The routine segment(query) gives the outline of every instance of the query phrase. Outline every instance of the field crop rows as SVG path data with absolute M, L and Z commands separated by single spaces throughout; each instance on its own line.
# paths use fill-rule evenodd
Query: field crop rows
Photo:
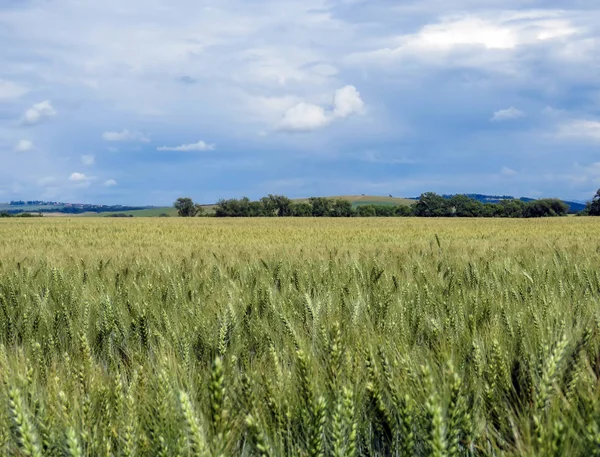
M 596 221 L 587 217 L 537 220 L 291 219 L 216 220 L 212 219 L 70 219 L 0 220 L 0 455 L 55 456 L 517 456 L 600 455 L 600 307 L 600 246 Z

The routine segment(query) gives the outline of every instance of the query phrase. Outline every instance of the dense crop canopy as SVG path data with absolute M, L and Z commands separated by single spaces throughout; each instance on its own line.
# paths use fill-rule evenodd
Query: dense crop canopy
M 463 456 L 519 456 L 598 455 L 600 443 L 598 380 L 600 373 L 600 243 L 594 218 L 564 218 L 543 220 L 355 219 L 262 219 L 243 220 L 187 219 L 120 220 L 98 219 L 5 219 L 0 225 L 0 455 L 229 456 Z

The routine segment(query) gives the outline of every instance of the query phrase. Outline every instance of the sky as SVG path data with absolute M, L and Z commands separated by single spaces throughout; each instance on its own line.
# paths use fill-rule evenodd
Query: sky
M 245 196 L 257 198 L 270 193 L 298 197 L 368 194 L 413 197 L 428 191 L 440 193 L 477 193 L 588 200 L 600 186 L 600 6 L 597 0 L 393 0 L 0 0 L 0 201 L 27 199 L 130 205 L 170 205 L 177 197 L 188 196 L 201 203 Z

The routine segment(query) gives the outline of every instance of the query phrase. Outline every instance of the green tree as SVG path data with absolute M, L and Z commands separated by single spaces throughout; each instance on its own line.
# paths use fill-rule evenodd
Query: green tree
M 500 201 L 497 205 L 497 216 L 501 217 L 516 218 L 520 218 L 524 217 L 525 207 L 526 209 L 526 203 L 520 200 L 516 199 L 505 199 Z
M 376 215 L 376 211 L 374 206 L 369 204 L 367 205 L 361 205 L 357 207 L 356 212 L 358 217 L 375 217 Z
M 526 204 L 524 213 L 524 217 L 530 218 L 543 217 L 566 216 L 568 213 L 569 208 L 567 204 L 557 199 L 541 199 L 531 201 Z
M 421 195 L 415 206 L 415 216 L 422 217 L 441 217 L 449 215 L 447 200 L 441 196 L 433 192 L 428 192 Z
M 588 215 L 593 216 L 600 216 L 600 189 L 598 189 L 598 190 L 586 209 L 588 213 Z
M 312 216 L 312 206 L 308 203 L 292 203 L 291 208 L 292 216 L 295 217 L 308 217 Z
M 196 206 L 191 198 L 184 197 L 180 197 L 174 204 L 174 206 L 177 210 L 180 217 L 195 217 L 197 210 Z
M 270 216 L 287 217 L 292 216 L 292 203 L 290 199 L 284 196 L 280 195 L 274 195 L 270 194 L 266 197 L 262 197 L 260 201 L 264 208 L 264 216 Z
M 249 201 L 245 198 L 241 209 L 243 217 L 264 217 L 265 215 L 262 204 L 257 201 Z
M 397 205 L 395 209 L 395 215 L 399 217 L 409 217 L 414 216 L 414 205 Z
M 374 205 L 375 210 L 377 218 L 378 217 L 393 217 L 395 214 L 396 210 L 395 206 L 391 205 Z
M 262 211 L 265 217 L 272 217 L 276 216 L 277 208 L 277 203 L 274 195 L 268 195 L 270 196 L 260 198 L 260 202 L 262 206 Z
M 216 206 L 215 213 L 215 217 L 260 217 L 265 215 L 264 211 L 264 207 L 262 203 L 257 201 L 251 201 L 246 197 L 239 199 L 219 200 Z
M 312 206 L 312 215 L 315 217 L 326 217 L 330 215 L 332 203 L 331 199 L 326 198 L 322 197 L 310 197 L 309 202 Z
M 465 195 L 453 195 L 447 202 L 449 214 L 458 217 L 480 217 L 484 216 L 484 204 L 476 200 Z
M 354 211 L 352 207 L 352 203 L 350 201 L 341 199 L 336 199 L 333 203 L 331 207 L 330 215 L 333 217 L 350 217 L 354 215 Z

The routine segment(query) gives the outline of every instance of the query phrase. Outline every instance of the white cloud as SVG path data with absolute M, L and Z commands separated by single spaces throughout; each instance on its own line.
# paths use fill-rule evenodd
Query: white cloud
M 327 81 L 337 73 L 337 68 L 328 63 L 316 63 L 320 60 L 318 50 L 293 46 L 283 46 L 279 44 L 273 44 L 266 46 L 263 42 L 259 45 L 239 52 L 237 56 L 245 69 L 242 73 L 225 76 L 237 82 L 245 83 L 252 82 L 281 86 L 299 82 L 306 84 L 321 84 Z
M 88 181 L 91 179 L 85 175 L 85 174 L 77 172 L 74 172 L 70 175 L 69 179 L 70 181 L 79 182 L 84 181 Z
M 20 140 L 15 146 L 14 150 L 17 152 L 24 153 L 22 152 L 27 152 L 33 149 L 34 147 L 33 143 L 29 140 Z
M 96 180 L 96 177 L 92 176 L 88 176 L 83 173 L 78 172 L 74 172 L 70 175 L 69 180 L 70 182 L 74 183 L 75 187 L 81 188 L 85 188 L 89 187 L 92 181 Z
M 515 176 L 517 173 L 518 172 L 506 166 L 503 166 L 501 169 L 500 173 L 501 175 L 506 177 Z
M 23 122 L 28 125 L 33 125 L 38 123 L 46 119 L 54 117 L 57 113 L 51 104 L 49 100 L 45 100 L 45 101 L 35 104 L 25 112 Z
M 334 97 L 334 115 L 338 117 L 346 117 L 352 114 L 360 112 L 363 108 L 364 104 L 360 96 L 360 94 L 354 86 L 348 85 L 336 91 Z
M 241 144 L 261 153 L 251 154 L 258 167 L 271 161 L 273 151 L 287 148 L 326 150 L 340 160 L 383 142 L 388 146 L 376 160 L 399 158 L 441 132 L 438 120 L 449 115 L 458 102 L 462 112 L 481 112 L 482 105 L 492 108 L 482 115 L 486 123 L 494 110 L 515 105 L 527 112 L 527 118 L 550 123 L 554 140 L 560 125 L 572 118 L 595 119 L 594 97 L 600 60 L 599 10 L 592 0 L 542 2 L 538 1 L 494 0 L 379 2 L 311 0 L 245 2 L 238 0 L 214 3 L 210 11 L 194 7 L 192 0 L 181 0 L 176 9 L 166 0 L 121 2 L 110 0 L 100 9 L 91 2 L 57 1 L 51 2 L 25 2 L 0 14 L 0 62 L 6 62 L 9 68 L 0 76 L 36 90 L 24 105 L 0 94 L 2 127 L 12 128 L 10 118 L 19 118 L 32 103 L 50 98 L 66 122 L 54 122 L 44 145 L 44 156 L 28 165 L 29 177 L 52 175 L 73 186 L 61 157 L 72 147 L 73 132 L 87 132 L 92 124 L 98 126 L 97 139 L 108 129 L 119 135 L 123 127 L 141 131 L 151 137 L 153 146 L 175 147 L 201 138 L 222 147 L 220 138 L 233 134 Z M 461 119 L 442 126 L 448 147 L 463 149 L 464 168 L 479 166 L 480 136 L 465 139 Z M 332 103 L 333 94 L 347 82 L 353 82 L 364 96 L 371 119 L 343 118 L 344 109 Z M 525 137 L 518 144 L 498 130 L 485 140 L 499 150 L 520 156 L 517 171 L 529 169 L 528 159 L 522 152 L 538 146 Z M 140 169 L 139 186 L 134 191 L 146 198 L 156 163 L 147 163 L 141 154 L 117 158 L 125 165 Z M 281 123 L 281 130 L 322 128 L 319 137 L 274 135 L 257 138 L 257 131 L 271 132 Z M 19 138 L 30 138 L 41 149 L 41 138 L 27 134 L 0 131 L 0 149 L 11 150 Z M 0 169 L 0 182 L 9 183 L 22 156 L 12 153 Z M 571 159 L 590 163 L 597 151 L 563 144 Z M 89 150 L 83 149 L 71 160 L 71 169 L 98 175 L 98 188 L 109 177 L 83 165 L 76 156 Z M 540 111 L 547 104 L 559 106 L 574 112 L 543 120 Z M 143 142 L 122 143 L 103 141 L 106 154 L 115 145 L 124 153 L 136 146 L 149 147 Z M 176 184 L 182 173 L 164 168 L 165 187 Z M 423 151 L 425 169 L 438 162 L 439 152 Z M 346 126 L 341 137 L 328 141 L 323 130 Z M 363 51 L 368 55 L 349 68 L 347 55 Z M 549 169 L 559 169 L 559 153 L 552 154 L 544 164 Z M 503 161 L 493 170 L 501 191 L 507 180 L 499 175 Z M 184 75 L 198 81 L 193 87 L 179 82 Z M 187 141 L 156 143 L 155 138 L 191 139 Z M 509 97 L 517 92 L 530 100 L 527 104 Z M 523 171 L 511 186 L 520 193 Z M 487 192 L 493 186 L 483 179 L 476 184 Z M 324 173 L 338 165 L 332 160 L 323 163 Z M 442 176 L 428 188 L 453 180 Z M 257 176 L 250 176 L 244 185 L 250 189 Z M 302 102 L 308 109 L 288 112 Z M 538 11 L 509 11 L 537 6 Z M 409 190 L 422 190 L 428 186 L 418 184 Z M 70 109 L 74 101 L 82 101 L 81 107 Z M 555 5 L 563 11 L 541 10 Z M 431 119 L 432 106 L 440 115 Z M 199 127 L 211 137 L 199 136 Z M 142 113 L 163 113 L 152 118 Z
M 492 118 L 489 120 L 496 122 L 511 120 L 523 117 L 525 113 L 515 107 L 511 107 L 506 109 L 502 109 L 494 112 Z
M 559 137 L 566 138 L 580 139 L 596 141 L 600 141 L 600 121 L 582 120 L 573 120 L 559 126 L 557 134 Z
M 567 43 L 577 43 L 575 49 L 581 49 L 580 41 L 585 38 L 585 28 L 574 23 L 576 17 L 562 10 L 484 10 L 479 13 L 461 14 L 453 14 L 442 17 L 439 22 L 426 24 L 417 32 L 388 38 L 373 50 L 353 53 L 344 60 L 349 63 L 361 65 L 368 64 L 388 65 L 397 62 L 427 62 L 433 65 L 444 67 L 474 67 L 502 73 L 516 73 L 516 68 L 526 63 L 514 59 L 515 53 L 526 47 L 540 46 L 553 47 L 557 53 L 565 49 Z M 573 59 L 573 52 L 565 52 L 562 59 Z
M 0 100 L 6 100 L 11 99 L 18 98 L 25 94 L 29 91 L 27 88 L 16 83 L 11 81 L 0 79 Z
M 312 104 L 301 102 L 285 112 L 278 128 L 283 131 L 294 132 L 302 132 L 309 131 L 324 127 L 332 121 L 332 117 L 327 115 L 322 107 Z
M 102 136 L 105 141 L 118 142 L 140 142 L 147 143 L 150 141 L 149 138 L 140 132 L 135 131 L 131 132 L 124 128 L 121 132 L 104 132 Z
M 117 182 L 113 179 L 108 179 L 110 180 L 106 180 L 103 185 L 106 187 L 112 187 L 117 185 Z
M 144 19 L 134 27 L 128 26 L 139 19 L 141 3 L 137 0 L 122 8 L 117 0 L 109 0 L 109 5 L 101 11 L 85 1 L 74 8 L 66 1 L 41 5 L 25 3 L 23 7 L 0 13 L 0 30 L 9 45 L 0 51 L 0 61 L 11 62 L 11 72 L 39 89 L 75 99 L 83 99 L 101 113 L 154 115 L 173 119 L 180 115 L 189 127 L 203 118 L 219 122 L 217 114 L 228 115 L 228 121 L 243 124 L 249 120 L 241 113 L 234 113 L 247 96 L 280 96 L 279 90 L 290 86 L 313 89 L 312 93 L 326 88 L 333 90 L 337 71 L 335 54 L 326 49 L 348 38 L 349 26 L 329 12 L 325 0 L 292 0 L 284 5 L 274 0 L 265 0 L 256 5 L 240 0 L 216 4 L 208 11 L 189 0 L 184 0 L 174 9 L 167 0 L 158 0 L 145 7 Z M 193 87 L 181 83 L 181 79 L 198 81 Z M 320 45 L 315 46 L 306 40 L 307 36 Z M 281 30 L 294 30 L 291 34 L 281 34 Z M 92 24 L 82 19 L 93 17 Z M 90 91 L 97 95 L 89 100 Z
M 257 121 L 260 123 L 265 123 L 271 125 L 281 120 L 281 113 L 303 101 L 300 97 L 289 95 L 283 96 L 257 96 L 245 97 L 243 103 L 242 108 L 246 113 L 246 117 Z
M 323 107 L 313 104 L 301 102 L 290 108 L 285 112 L 278 126 L 278 130 L 290 132 L 306 132 L 322 128 L 330 124 L 337 118 L 343 118 L 362 111 L 364 105 L 359 93 L 354 86 L 349 85 L 335 91 L 332 111 L 326 111 Z
M 412 44 L 428 48 L 441 49 L 448 49 L 456 46 L 465 45 L 477 45 L 482 46 L 488 49 L 507 49 L 514 48 L 518 42 L 518 37 L 514 30 L 504 25 L 498 24 L 476 17 L 467 17 L 456 20 L 447 20 L 439 24 L 426 25 L 417 35 L 412 37 Z
M 209 144 L 203 141 L 198 141 L 200 142 L 190 144 L 186 144 L 178 146 L 172 147 L 166 146 L 158 147 L 157 150 L 160 151 L 177 151 L 181 152 L 198 151 L 211 151 L 215 149 L 215 144 Z
M 81 157 L 81 161 L 83 165 L 90 166 L 95 164 L 95 156 L 90 154 L 86 154 L 88 155 L 82 155 Z

